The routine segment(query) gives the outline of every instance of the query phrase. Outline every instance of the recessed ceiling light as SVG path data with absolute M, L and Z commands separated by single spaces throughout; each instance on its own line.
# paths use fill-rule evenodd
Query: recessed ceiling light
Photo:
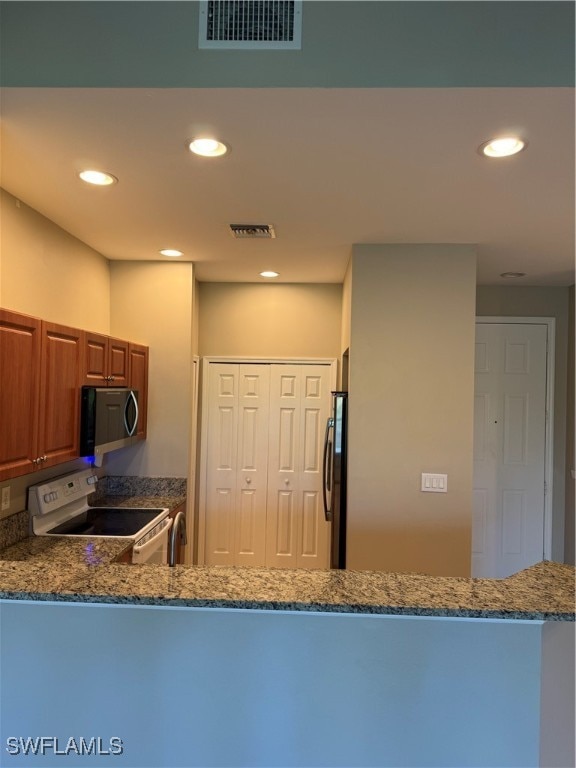
M 189 145 L 189 150 L 196 154 L 207 157 L 215 157 L 223 155 L 228 151 L 228 147 L 224 143 L 212 138 L 198 138 L 192 140 Z
M 268 278 L 274 278 L 279 277 L 279 273 L 278 273 L 274 271 L 264 271 L 259 273 L 261 277 Z
M 178 257 L 183 255 L 183 252 L 180 251 L 175 249 L 163 249 L 159 251 L 161 255 L 168 257 Z
M 505 272 L 500 274 L 501 277 L 506 278 L 518 278 L 525 277 L 527 273 L 519 272 Z
M 525 148 L 528 144 L 518 137 L 503 137 L 485 142 L 479 147 L 479 151 L 486 156 L 494 158 L 500 157 L 504 157 L 516 154 Z
M 100 186 L 106 186 L 114 184 L 118 182 L 117 178 L 111 174 L 104 172 L 93 170 L 83 170 L 78 175 L 83 181 L 90 184 Z

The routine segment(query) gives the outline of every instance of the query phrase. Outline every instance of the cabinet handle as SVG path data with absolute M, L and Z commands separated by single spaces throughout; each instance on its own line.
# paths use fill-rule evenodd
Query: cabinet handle
M 35 464 L 37 464 L 39 460 L 38 458 L 34 458 L 33 460 L 32 458 L 32 463 Z
M 41 457 L 41 461 L 43 462 L 47 461 L 47 456 L 45 455 Z

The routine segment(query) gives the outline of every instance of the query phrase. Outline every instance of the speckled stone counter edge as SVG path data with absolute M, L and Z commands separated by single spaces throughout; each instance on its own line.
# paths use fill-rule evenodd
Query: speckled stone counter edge
M 406 607 L 353 604 L 335 604 L 293 603 L 277 601 L 265 602 L 191 598 L 144 597 L 138 596 L 35 593 L 36 592 L 5 593 L 0 589 L 0 599 L 25 600 L 43 602 L 92 603 L 96 604 L 171 607 L 246 610 L 327 613 L 336 613 L 417 617 L 456 618 L 529 621 L 550 621 L 575 622 L 575 615 L 568 613 L 555 613 L 485 610 L 451 609 L 436 609 L 421 607 Z

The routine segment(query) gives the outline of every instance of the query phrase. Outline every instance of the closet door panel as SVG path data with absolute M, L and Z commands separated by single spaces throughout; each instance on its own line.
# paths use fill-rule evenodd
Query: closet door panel
M 252 364 L 240 364 L 239 370 L 238 426 L 236 494 L 236 517 L 235 564 L 256 566 L 265 565 L 266 529 L 268 425 L 269 409 L 270 366 L 266 365 Z
M 302 495 L 302 531 L 298 556 L 298 567 L 307 567 L 307 561 L 311 559 L 314 561 L 318 558 L 319 538 L 319 494 L 315 492 L 304 492 Z
M 322 504 L 322 454 L 325 427 L 329 412 L 331 398 L 330 393 L 330 371 L 328 366 L 314 365 L 303 365 L 300 369 L 302 382 L 301 387 L 301 399 L 299 411 L 300 423 L 300 437 L 298 452 L 300 458 L 299 471 L 299 483 L 300 497 L 297 558 L 297 567 L 312 568 L 328 568 L 329 564 L 330 523 L 325 521 Z
M 299 487 L 298 478 L 300 427 L 299 409 L 301 379 L 298 365 L 270 365 L 270 413 L 268 467 L 268 510 L 266 566 L 296 568 L 297 560 L 298 519 L 299 513 L 298 491 Z
M 208 415 L 207 476 L 205 546 L 205 564 L 210 565 L 234 565 L 235 541 L 235 523 L 237 459 L 238 409 L 238 383 L 239 369 L 238 365 L 220 364 L 211 364 L 209 372 Z

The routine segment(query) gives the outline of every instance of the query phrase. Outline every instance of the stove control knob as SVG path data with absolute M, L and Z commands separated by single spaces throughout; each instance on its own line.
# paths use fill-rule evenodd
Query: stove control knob
M 44 494 L 43 498 L 44 502 L 49 503 L 51 500 L 52 502 L 52 493 L 46 493 L 48 494 Z
M 98 476 L 96 475 L 92 475 L 87 478 L 87 484 L 92 485 L 94 485 L 98 480 Z

